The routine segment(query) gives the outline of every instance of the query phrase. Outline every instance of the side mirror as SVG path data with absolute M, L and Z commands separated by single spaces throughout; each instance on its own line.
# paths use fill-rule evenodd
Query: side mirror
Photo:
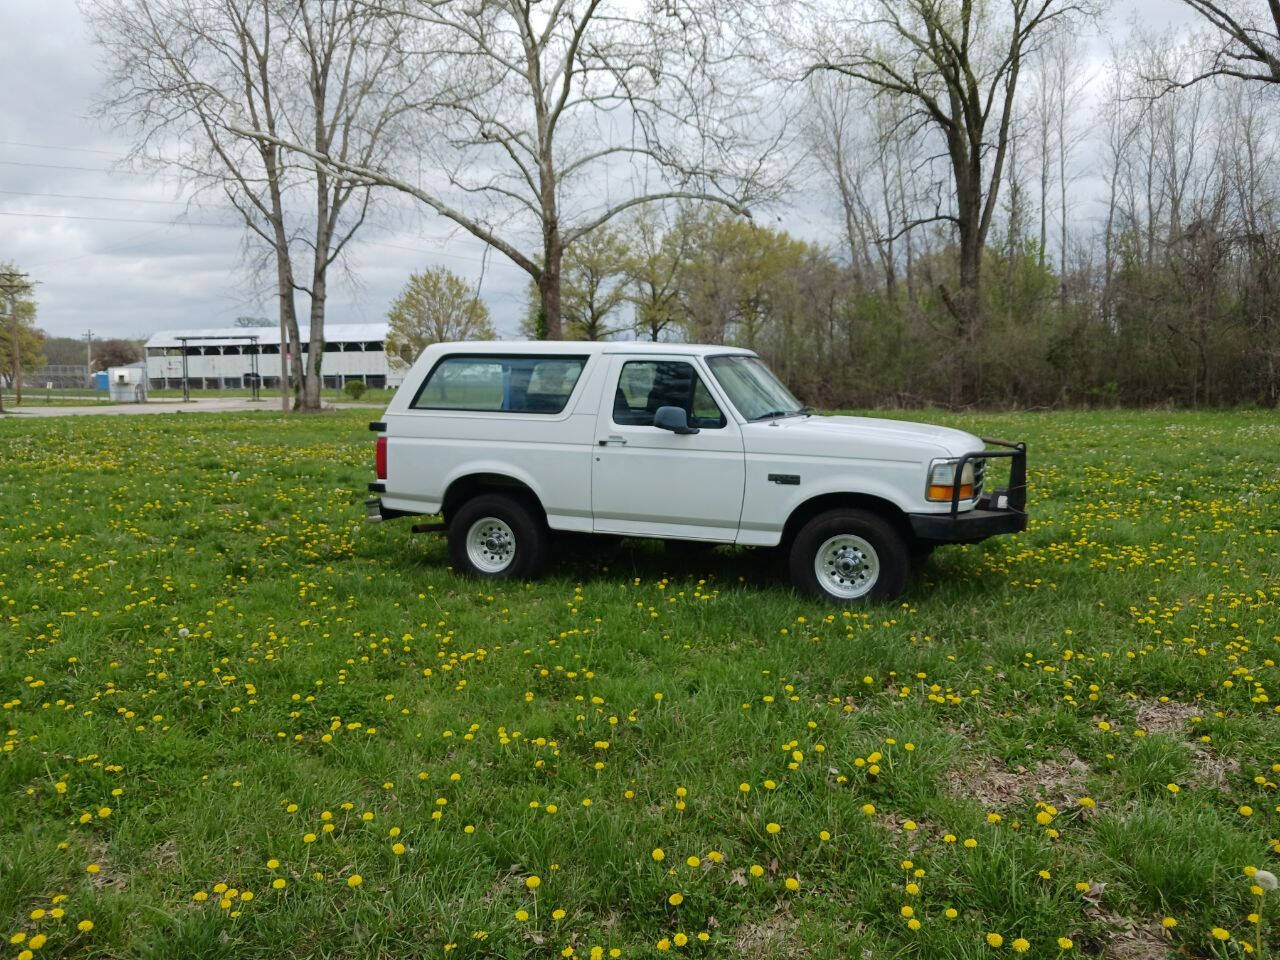
M 676 434 L 685 435 L 700 433 L 699 428 L 689 426 L 686 412 L 683 408 L 674 406 L 662 406 L 657 409 L 654 415 L 653 425 L 658 428 L 668 430 Z

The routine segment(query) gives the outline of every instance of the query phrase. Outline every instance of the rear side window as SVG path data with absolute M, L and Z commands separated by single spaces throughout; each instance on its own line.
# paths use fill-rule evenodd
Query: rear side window
M 555 414 L 563 411 L 586 363 L 586 356 L 562 356 L 494 355 L 450 355 L 437 363 L 428 375 L 411 404 L 412 409 L 430 409 Z

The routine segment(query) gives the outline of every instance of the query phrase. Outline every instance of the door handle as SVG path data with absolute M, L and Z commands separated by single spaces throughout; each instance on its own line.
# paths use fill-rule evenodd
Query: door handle
M 611 435 L 598 441 L 598 446 L 619 445 L 626 445 L 627 442 L 625 438 L 617 435 Z

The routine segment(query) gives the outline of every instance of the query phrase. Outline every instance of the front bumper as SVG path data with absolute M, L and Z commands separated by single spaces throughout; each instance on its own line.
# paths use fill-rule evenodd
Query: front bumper
M 973 509 L 961 512 L 959 508 L 959 488 L 955 489 L 949 512 L 937 514 L 908 514 L 914 535 L 920 540 L 947 543 L 974 543 L 995 535 L 1021 532 L 1027 528 L 1026 497 L 1026 444 L 1021 442 L 1016 443 L 984 438 L 985 444 L 1004 448 L 999 450 L 987 450 L 965 455 L 956 466 L 957 477 L 968 461 L 1004 458 L 1011 459 L 1010 480 L 1008 488 L 993 491 L 980 497 Z

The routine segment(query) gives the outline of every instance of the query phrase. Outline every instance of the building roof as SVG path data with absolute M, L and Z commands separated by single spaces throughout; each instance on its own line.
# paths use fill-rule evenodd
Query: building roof
M 256 337 L 259 344 L 280 344 L 279 325 L 266 327 L 233 327 L 165 330 L 153 334 L 144 346 L 151 348 L 180 347 L 179 337 L 193 338 L 187 341 L 189 346 L 212 346 L 250 343 L 249 337 Z M 325 339 L 329 342 L 384 342 L 388 332 L 389 323 L 383 322 L 352 324 L 325 324 Z M 302 325 L 299 332 L 303 340 L 309 339 L 309 326 Z M 241 338 L 237 341 L 228 337 Z

